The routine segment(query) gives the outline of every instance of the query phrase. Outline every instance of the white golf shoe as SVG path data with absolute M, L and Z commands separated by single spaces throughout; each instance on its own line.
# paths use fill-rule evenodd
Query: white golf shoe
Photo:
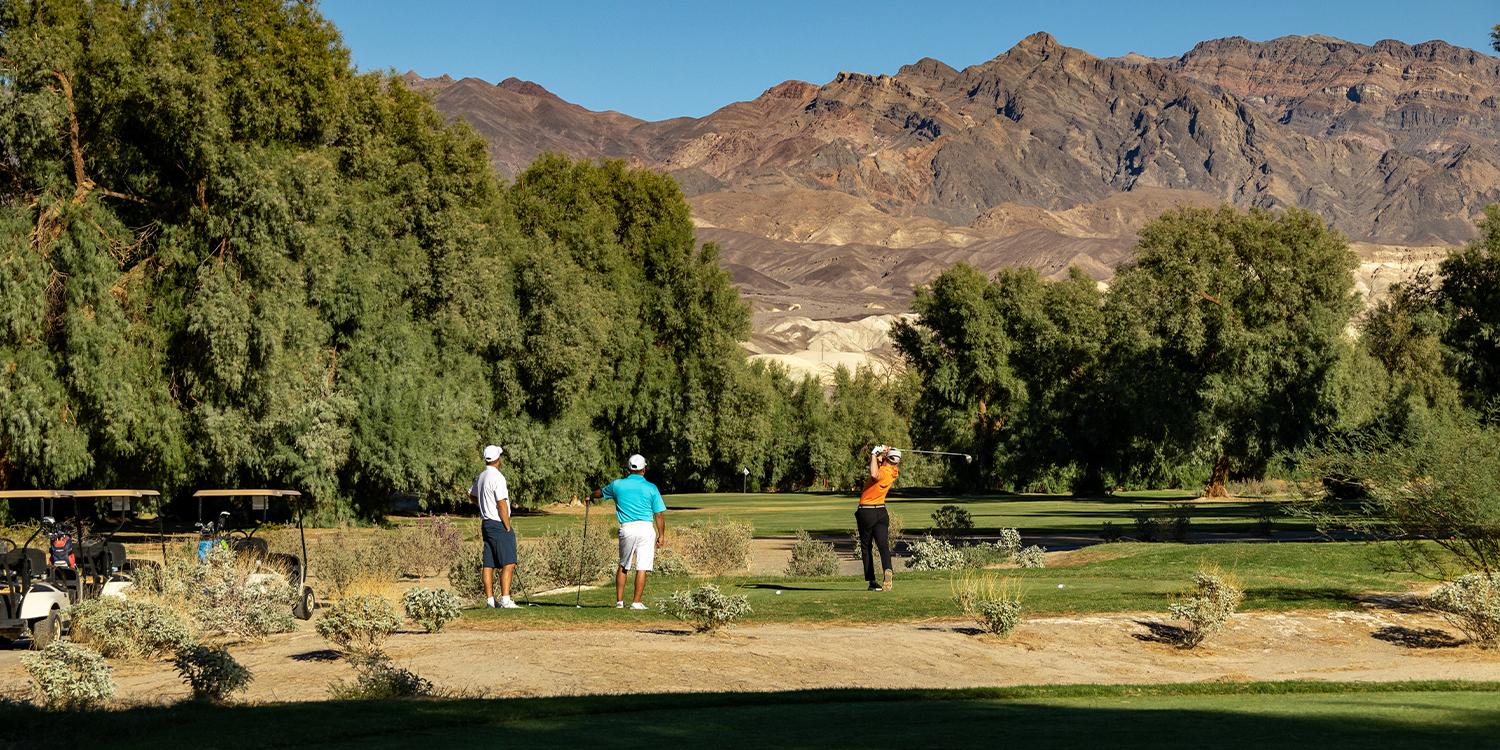
M 614 607 L 618 609 L 623 609 L 625 605 L 623 601 L 617 601 Z
M 498 607 L 501 608 L 519 608 L 519 605 L 515 603 L 510 597 L 505 597 L 500 600 Z
M 630 609 L 635 610 L 645 610 L 649 609 L 647 606 L 640 602 L 634 602 L 630 605 Z

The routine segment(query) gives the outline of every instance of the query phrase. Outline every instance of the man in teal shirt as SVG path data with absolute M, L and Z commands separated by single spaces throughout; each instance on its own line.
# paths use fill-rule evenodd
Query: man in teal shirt
M 657 487 L 643 476 L 647 464 L 643 456 L 636 454 L 629 457 L 627 464 L 631 473 L 594 492 L 591 497 L 595 499 L 608 498 L 615 502 L 617 519 L 619 526 L 619 564 L 616 577 L 617 609 L 625 606 L 623 598 L 626 576 L 634 557 L 636 571 L 633 600 L 629 608 L 636 610 L 649 609 L 641 601 L 648 572 L 653 568 L 655 550 L 663 546 L 665 531 L 664 513 L 666 509 L 662 496 Z

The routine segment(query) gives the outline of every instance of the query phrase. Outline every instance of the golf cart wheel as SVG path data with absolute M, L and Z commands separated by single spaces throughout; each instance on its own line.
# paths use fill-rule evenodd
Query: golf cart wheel
M 61 637 L 62 631 L 62 623 L 61 616 L 58 610 L 54 609 L 49 612 L 47 616 L 36 621 L 32 626 L 32 633 L 31 644 L 33 649 L 38 650 L 44 649 L 54 641 Z
M 304 587 L 298 600 L 295 604 L 293 610 L 294 617 L 301 620 L 309 620 L 316 605 L 315 599 L 313 591 L 310 587 Z

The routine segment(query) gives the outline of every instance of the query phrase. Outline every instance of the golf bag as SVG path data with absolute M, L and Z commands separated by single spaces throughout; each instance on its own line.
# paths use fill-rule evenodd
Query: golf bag
M 58 532 L 50 537 L 49 550 L 49 562 L 52 567 L 76 568 L 77 564 L 72 536 L 66 532 Z

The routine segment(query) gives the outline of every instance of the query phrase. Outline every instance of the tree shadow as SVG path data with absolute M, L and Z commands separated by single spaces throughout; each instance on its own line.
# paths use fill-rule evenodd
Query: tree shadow
M 344 657 L 341 652 L 331 649 L 322 649 L 291 655 L 289 658 L 295 661 L 302 662 L 331 662 L 340 660 Z
M 1378 640 L 1413 649 L 1428 649 L 1451 648 L 1463 645 L 1466 641 L 1456 638 L 1443 630 L 1432 628 L 1410 628 L 1402 626 L 1387 626 L 1373 632 L 1372 637 Z
M 796 586 L 783 585 L 779 584 L 755 583 L 744 583 L 740 584 L 736 584 L 736 588 L 747 589 L 777 590 L 790 591 L 850 591 L 855 589 L 848 588 L 826 587 Z
M 652 628 L 650 629 L 643 629 L 636 632 L 644 634 L 672 636 L 679 637 L 690 636 L 694 635 L 695 631 L 691 629 L 663 628 Z
M 980 628 L 971 626 L 918 626 L 917 630 L 921 631 L 936 632 L 950 632 L 968 636 L 978 636 L 983 635 L 987 632 Z

